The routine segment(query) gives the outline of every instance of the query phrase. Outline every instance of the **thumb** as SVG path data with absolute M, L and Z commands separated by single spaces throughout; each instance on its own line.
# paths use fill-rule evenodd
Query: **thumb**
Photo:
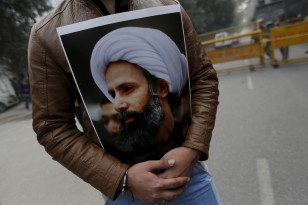
M 175 162 L 175 160 L 173 159 L 163 159 L 159 160 L 147 161 L 147 167 L 148 171 L 152 171 L 159 170 L 167 169 L 174 166 Z

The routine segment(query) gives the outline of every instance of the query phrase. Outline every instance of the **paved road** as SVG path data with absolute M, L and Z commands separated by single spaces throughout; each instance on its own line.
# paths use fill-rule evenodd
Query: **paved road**
M 221 94 L 216 126 L 214 133 L 208 164 L 225 205 L 308 205 L 308 125 L 308 63 L 285 65 L 276 70 L 268 67 L 251 72 L 243 71 L 219 75 Z M 29 112 L 23 110 L 22 103 L 16 107 L 0 115 L 0 205 L 7 205 L 67 205 L 102 204 L 100 193 L 93 188 L 79 179 L 49 157 L 37 142 L 31 127 L 31 121 Z
M 102 200 L 100 193 L 68 171 L 56 162 L 52 160 L 50 156 L 45 152 L 43 147 L 38 144 L 34 133 L 31 126 L 31 116 L 30 112 L 25 110 L 23 105 L 20 104 L 1 114 L 0 115 L 0 205 L 80 205 L 91 204 L 95 205 L 102 204 Z
M 279 69 L 265 68 L 253 72 L 245 71 L 219 75 L 221 94 L 216 126 L 212 143 L 209 164 L 224 203 L 228 205 L 249 205 L 253 204 L 260 205 L 308 205 L 308 125 L 308 63 L 281 66 Z

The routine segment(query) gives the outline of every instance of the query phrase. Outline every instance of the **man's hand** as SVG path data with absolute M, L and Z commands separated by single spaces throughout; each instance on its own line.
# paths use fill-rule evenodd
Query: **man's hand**
M 189 177 L 180 177 L 164 179 L 157 176 L 155 173 L 164 170 L 168 169 L 174 166 L 175 162 L 171 157 L 167 160 L 148 161 L 141 163 L 137 164 L 128 169 L 128 178 L 127 183 L 129 191 L 131 191 L 134 196 L 140 200 L 147 203 L 161 203 L 164 201 L 169 201 L 173 200 L 183 193 L 186 187 L 187 182 L 189 181 Z
M 176 163 L 174 166 L 169 169 L 167 169 L 159 175 L 159 177 L 167 179 L 177 177 L 183 177 L 185 176 L 190 177 L 191 173 L 192 170 L 195 165 L 195 164 L 200 157 L 201 156 L 201 152 L 200 151 L 189 148 L 183 147 L 180 147 L 173 149 L 166 153 L 162 158 L 163 160 L 174 159 L 175 159 Z

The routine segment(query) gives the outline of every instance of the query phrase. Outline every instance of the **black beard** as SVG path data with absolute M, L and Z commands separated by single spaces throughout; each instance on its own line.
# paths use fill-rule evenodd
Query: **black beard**
M 154 143 L 155 138 L 159 128 L 164 118 L 164 114 L 162 106 L 160 99 L 160 96 L 152 96 L 148 104 L 144 107 L 143 112 L 127 111 L 119 112 L 120 130 L 119 137 L 116 143 L 117 148 L 122 152 L 128 154 L 139 153 L 146 150 L 147 148 L 151 147 Z M 125 120 L 128 116 L 134 118 L 133 122 L 126 123 Z

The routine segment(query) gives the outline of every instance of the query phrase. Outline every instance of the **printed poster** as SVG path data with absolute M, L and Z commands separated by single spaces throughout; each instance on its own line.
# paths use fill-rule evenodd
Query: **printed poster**
M 185 138 L 191 119 L 191 110 L 189 78 L 189 73 L 181 13 L 179 4 L 138 10 L 105 16 L 58 28 L 57 31 L 64 51 L 83 102 L 102 147 L 110 154 L 122 161 L 132 165 L 143 161 L 159 159 L 172 148 L 181 146 Z

